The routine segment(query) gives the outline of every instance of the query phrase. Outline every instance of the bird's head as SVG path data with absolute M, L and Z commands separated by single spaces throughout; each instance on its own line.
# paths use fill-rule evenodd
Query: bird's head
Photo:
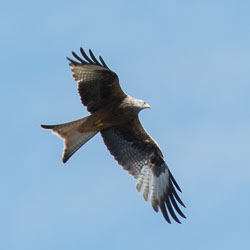
M 150 108 L 150 105 L 143 100 L 133 98 L 132 104 L 134 108 L 135 108 L 139 111 L 138 112 L 142 110 L 142 109 L 149 108 Z
M 141 102 L 143 102 L 142 107 L 142 109 L 149 108 L 150 108 L 150 105 L 144 101 Z

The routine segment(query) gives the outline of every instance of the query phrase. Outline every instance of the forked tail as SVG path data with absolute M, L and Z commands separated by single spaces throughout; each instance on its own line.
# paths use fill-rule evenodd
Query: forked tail
M 52 132 L 56 134 L 64 140 L 64 148 L 62 160 L 64 164 L 76 151 L 90 139 L 98 133 L 98 131 L 94 131 L 80 132 L 79 127 L 89 118 L 87 117 L 67 123 L 55 125 L 41 125 L 42 128 L 52 130 Z

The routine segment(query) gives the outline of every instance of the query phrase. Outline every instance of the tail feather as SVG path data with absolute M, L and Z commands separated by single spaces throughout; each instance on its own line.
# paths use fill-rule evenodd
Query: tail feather
M 82 146 L 89 140 L 99 132 L 97 131 L 93 131 L 81 132 L 77 129 L 89 118 L 87 117 L 67 123 L 55 125 L 41 125 L 42 128 L 47 129 L 51 129 L 53 133 L 57 134 L 60 137 L 64 140 L 64 148 L 62 161 L 64 163 Z

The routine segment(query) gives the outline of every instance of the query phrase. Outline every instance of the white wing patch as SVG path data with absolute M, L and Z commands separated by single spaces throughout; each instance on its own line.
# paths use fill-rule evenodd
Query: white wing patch
M 151 167 L 147 165 L 143 166 L 139 175 L 138 180 L 136 184 L 136 187 L 139 193 L 140 191 L 146 201 L 150 200 L 152 204 L 153 209 L 157 212 L 158 212 L 158 204 L 160 203 L 160 199 L 165 195 L 167 190 L 169 186 L 169 172 L 167 168 L 159 176 L 155 176 L 152 171 Z

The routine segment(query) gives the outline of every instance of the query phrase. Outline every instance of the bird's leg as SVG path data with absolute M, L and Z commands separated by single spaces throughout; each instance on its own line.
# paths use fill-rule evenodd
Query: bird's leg
M 103 126 L 102 119 L 101 121 L 100 119 L 96 121 L 95 124 L 98 128 Z

